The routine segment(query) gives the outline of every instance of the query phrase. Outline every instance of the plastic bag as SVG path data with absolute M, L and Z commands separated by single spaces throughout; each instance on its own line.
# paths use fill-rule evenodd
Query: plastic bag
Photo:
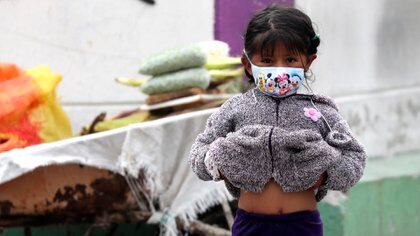
M 69 119 L 63 110 L 56 96 L 56 89 L 61 79 L 61 75 L 52 73 L 49 67 L 45 66 L 40 66 L 24 71 L 15 65 L 6 63 L 0 63 L 0 152 L 8 151 L 14 148 L 20 148 L 32 145 L 59 140 L 72 136 L 71 125 Z

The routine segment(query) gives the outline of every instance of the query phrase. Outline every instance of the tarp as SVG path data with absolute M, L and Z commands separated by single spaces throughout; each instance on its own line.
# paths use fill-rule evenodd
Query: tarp
M 145 169 L 147 188 L 151 190 L 150 199 L 158 199 L 162 210 L 154 212 L 148 223 L 155 223 L 160 222 L 163 235 L 177 235 L 175 217 L 176 216 L 184 220 L 186 225 L 200 213 L 212 206 L 233 199 L 227 190 L 223 182 L 203 181 L 197 178 L 188 165 L 188 155 L 193 142 L 198 134 L 203 131 L 205 122 L 210 115 L 218 108 L 214 108 L 137 124 L 114 130 L 64 140 L 51 143 L 43 144 L 5 152 L 0 154 L 0 184 L 4 183 L 31 171 L 38 167 L 54 164 L 76 163 L 109 170 L 124 175 L 129 175 L 136 178 L 141 169 Z

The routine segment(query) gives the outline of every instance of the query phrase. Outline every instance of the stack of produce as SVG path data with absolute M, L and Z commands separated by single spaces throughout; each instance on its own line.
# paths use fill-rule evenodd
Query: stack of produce
M 144 59 L 141 63 L 139 72 L 145 76 L 142 78 L 130 78 L 120 77 L 115 80 L 122 84 L 135 87 L 139 87 L 140 91 L 148 96 L 145 102 L 146 109 L 143 106 L 133 111 L 125 112 L 106 119 L 105 113 L 96 117 L 92 124 L 83 128 L 81 134 L 86 134 L 113 129 L 125 126 L 129 124 L 142 122 L 193 111 L 205 109 L 220 106 L 227 98 L 229 94 L 241 93 L 243 89 L 242 83 L 243 79 L 243 68 L 239 57 L 229 57 L 229 47 L 226 43 L 219 41 L 205 41 L 167 50 Z M 187 97 L 195 99 L 184 99 Z
M 238 67 L 241 63 L 240 58 L 236 57 L 229 57 L 229 47 L 226 43 L 219 41 L 205 41 L 167 50 L 144 59 L 140 66 L 139 72 L 149 77 L 142 79 L 117 78 L 118 82 L 133 86 L 140 86 L 140 91 L 150 96 L 146 100 L 146 104 L 150 105 L 159 103 L 178 98 L 199 94 L 208 94 L 237 93 L 241 92 L 241 80 L 243 71 L 243 67 Z

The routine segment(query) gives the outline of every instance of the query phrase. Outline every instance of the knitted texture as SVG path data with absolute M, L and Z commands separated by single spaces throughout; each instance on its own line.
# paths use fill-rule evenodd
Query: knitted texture
M 294 192 L 306 190 L 315 184 L 323 172 L 327 172 L 327 179 L 319 188 L 316 194 L 317 201 L 321 200 L 326 194 L 329 189 L 346 192 L 360 180 L 365 166 L 366 154 L 364 148 L 353 135 L 347 123 L 338 112 L 337 106 L 330 98 L 320 95 L 308 95 L 298 94 L 281 98 L 275 98 L 264 94 L 254 88 L 243 94 L 230 98 L 214 113 L 207 120 L 204 132 L 198 135 L 191 149 L 188 162 L 192 169 L 200 179 L 207 181 L 211 180 L 220 181 L 219 177 L 213 177 L 214 169 L 219 170 L 226 178 L 225 184 L 232 196 L 239 199 L 240 189 L 256 192 L 262 192 L 266 183 L 272 178 L 281 186 L 285 192 Z M 306 114 L 309 108 L 313 108 L 311 98 L 332 129 L 331 133 L 324 119 L 313 119 Z

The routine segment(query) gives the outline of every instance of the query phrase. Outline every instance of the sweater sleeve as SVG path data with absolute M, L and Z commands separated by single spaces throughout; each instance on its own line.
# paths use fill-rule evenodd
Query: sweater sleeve
M 331 109 L 325 116 L 331 126 L 332 131 L 327 133 L 324 139 L 332 148 L 339 152 L 338 157 L 333 160 L 327 170 L 327 178 L 323 186 L 320 187 L 321 192 L 325 189 L 338 190 L 343 192 L 347 192 L 352 187 L 361 179 L 365 166 L 367 156 L 364 148 L 362 145 L 353 134 L 348 124 L 335 109 Z
M 202 180 L 206 181 L 213 180 L 219 180 L 218 171 L 214 169 L 212 164 L 208 158 L 206 158 L 210 145 L 214 142 L 219 138 L 223 138 L 230 132 L 234 131 L 234 125 L 232 105 L 234 101 L 235 97 L 232 97 L 225 102 L 217 111 L 211 114 L 206 123 L 204 131 L 198 135 L 191 148 L 188 159 L 188 163 L 191 168 L 196 175 Z
M 243 187 L 258 192 L 262 190 L 264 184 L 268 181 L 271 176 L 271 167 L 272 165 L 269 152 L 269 135 L 272 128 L 271 126 L 257 124 L 243 127 L 234 132 L 230 132 L 225 138 L 220 137 L 210 145 L 210 147 L 207 153 L 208 159 L 211 160 L 212 169 L 216 169 L 220 171 L 231 184 L 236 187 Z M 216 181 L 220 179 L 215 177 Z

